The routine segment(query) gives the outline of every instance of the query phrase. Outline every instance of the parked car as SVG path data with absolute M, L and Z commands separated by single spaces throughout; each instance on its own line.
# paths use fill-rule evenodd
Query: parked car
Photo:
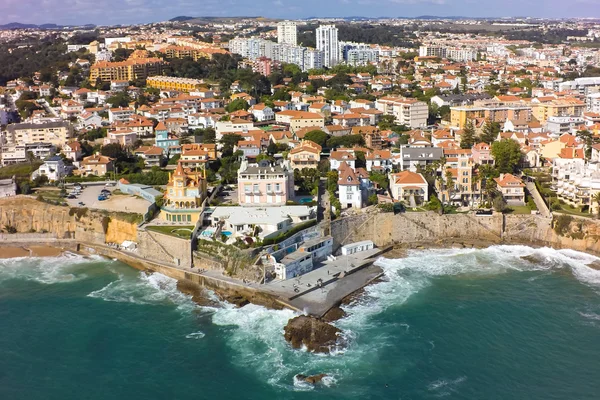
M 82 207 L 85 206 L 85 203 L 81 202 L 79 202 L 78 205 Z
M 72 194 L 66 197 L 69 199 L 75 199 L 76 197 L 76 196 Z
M 99 195 L 98 198 L 99 201 L 103 201 L 107 199 L 107 197 L 102 195 Z

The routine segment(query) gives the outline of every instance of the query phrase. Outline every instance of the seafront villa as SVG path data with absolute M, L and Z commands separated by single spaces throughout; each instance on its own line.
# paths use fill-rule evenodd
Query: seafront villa
M 316 218 L 316 214 L 313 208 L 307 206 L 296 205 L 292 206 L 268 207 L 217 207 L 213 209 L 208 218 L 210 226 L 200 233 L 200 238 L 210 238 L 221 233 L 229 237 L 236 237 L 243 238 L 249 236 L 256 236 L 261 239 L 273 237 L 292 228 L 293 226 L 310 220 Z
M 184 170 L 183 165 L 179 162 L 174 173 L 169 175 L 169 181 L 167 185 L 164 197 L 164 202 L 161 208 L 161 213 L 162 219 L 173 222 L 186 222 L 195 224 L 204 210 L 204 202 L 207 196 L 207 185 L 205 177 L 205 170 L 199 171 Z

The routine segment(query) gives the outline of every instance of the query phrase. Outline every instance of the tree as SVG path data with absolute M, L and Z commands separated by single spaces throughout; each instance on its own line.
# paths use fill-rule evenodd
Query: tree
M 494 142 L 498 136 L 501 130 L 499 122 L 493 122 L 487 118 L 482 128 L 481 141 L 490 144 Z
M 470 118 L 466 123 L 465 127 L 461 136 L 460 145 L 462 149 L 470 149 L 476 142 L 476 138 L 474 125 L 472 120 Z
M 522 157 L 519 144 L 515 141 L 511 139 L 502 139 L 501 141 L 492 143 L 491 152 L 494 159 L 497 171 L 501 173 L 513 173 L 517 171 Z
M 242 136 L 237 134 L 230 133 L 228 134 L 224 134 L 221 139 L 220 142 L 223 146 L 222 151 L 223 157 L 225 157 L 229 156 L 233 153 L 233 149 L 238 143 L 238 142 L 242 140 Z
M 323 147 L 324 147 L 329 137 L 329 135 L 321 130 L 312 130 L 305 134 L 305 135 L 304 139 L 312 141 Z
M 105 101 L 110 104 L 111 104 L 113 108 L 122 107 L 128 107 L 130 102 L 131 102 L 131 98 L 129 96 L 126 92 L 120 92 L 110 97 Z
M 245 110 L 245 111 L 249 109 L 249 103 L 245 100 L 240 98 L 240 99 L 233 100 L 233 101 L 226 106 L 226 110 L 231 113 L 240 110 Z

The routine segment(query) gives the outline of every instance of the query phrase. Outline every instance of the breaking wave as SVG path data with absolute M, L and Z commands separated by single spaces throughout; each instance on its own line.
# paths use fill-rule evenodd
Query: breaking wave
M 301 350 L 292 350 L 283 338 L 283 329 L 289 319 L 297 315 L 287 310 L 271 310 L 255 305 L 248 305 L 242 308 L 230 306 L 216 310 L 213 316 L 213 324 L 229 328 L 230 337 L 227 344 L 240 356 L 234 360 L 242 366 L 251 368 L 272 385 L 295 391 L 313 390 L 314 386 L 295 379 L 296 374 L 308 375 L 322 373 L 329 374 L 328 382 L 331 386 L 344 379 L 350 379 L 357 369 L 365 369 L 377 362 L 378 355 L 399 338 L 388 338 L 384 332 L 402 332 L 409 335 L 410 327 L 401 321 L 385 323 L 395 329 L 379 329 L 381 322 L 374 318 L 390 307 L 401 306 L 414 294 L 431 284 L 431 280 L 437 277 L 456 275 L 490 276 L 517 271 L 537 271 L 548 273 L 559 270 L 568 270 L 583 284 L 600 287 L 600 272 L 588 266 L 600 260 L 596 257 L 575 251 L 500 245 L 482 249 L 439 249 L 411 251 L 405 259 L 379 259 L 376 264 L 382 268 L 384 273 L 383 281 L 365 288 L 365 294 L 351 304 L 343 307 L 347 316 L 334 324 L 343 330 L 349 345 L 345 350 L 326 355 L 314 355 Z M 429 389 L 440 395 L 455 391 L 467 377 L 462 377 L 454 380 L 442 380 L 431 383 Z M 432 350 L 436 346 L 430 342 L 426 346 Z
M 126 302 L 143 305 L 173 304 L 176 305 L 178 310 L 185 311 L 191 311 L 197 307 L 190 296 L 184 294 L 177 289 L 177 280 L 158 273 L 148 274 L 142 271 L 137 275 L 129 275 L 119 274 L 119 279 L 110 283 L 104 287 L 88 294 L 88 297 L 97 298 L 107 301 L 120 302 Z
M 66 253 L 58 257 L 24 257 L 18 258 L 0 259 L 0 282 L 13 279 L 18 279 L 38 282 L 44 284 L 53 284 L 68 283 L 78 281 L 87 278 L 86 269 L 92 264 L 107 260 L 99 256 L 94 256 L 86 257 L 70 253 Z

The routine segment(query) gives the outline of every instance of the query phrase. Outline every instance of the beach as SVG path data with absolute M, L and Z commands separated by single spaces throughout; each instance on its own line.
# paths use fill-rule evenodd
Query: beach
M 62 249 L 49 246 L 15 246 L 11 245 L 5 246 L 0 243 L 0 259 L 12 258 L 25 257 L 57 257 L 63 254 L 64 250 Z

